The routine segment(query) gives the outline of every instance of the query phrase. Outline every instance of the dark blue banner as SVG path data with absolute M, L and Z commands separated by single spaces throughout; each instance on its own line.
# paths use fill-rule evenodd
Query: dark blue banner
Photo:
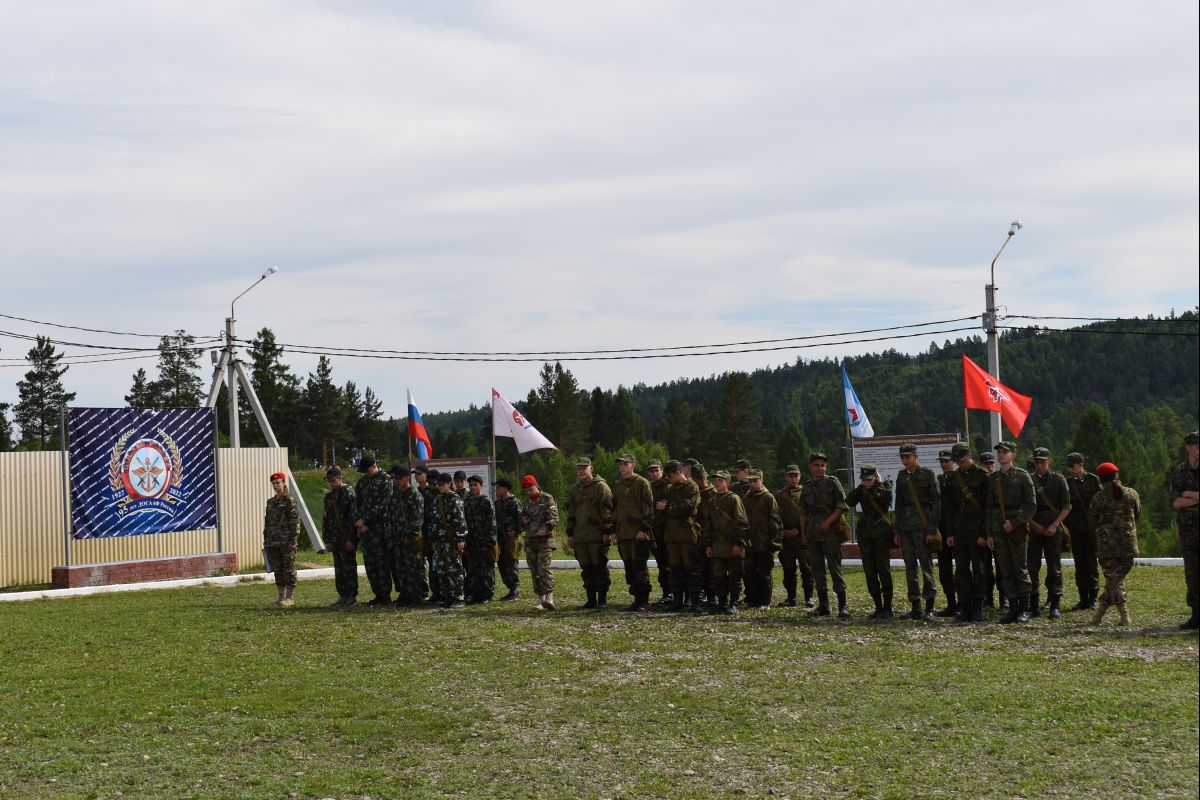
M 128 409 L 70 408 L 67 416 L 73 537 L 80 539 L 208 529 L 217 527 L 215 416 L 210 408 Z

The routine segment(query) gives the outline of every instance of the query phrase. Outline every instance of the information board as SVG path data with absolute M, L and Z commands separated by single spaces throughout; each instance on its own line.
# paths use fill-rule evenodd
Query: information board
M 903 467 L 899 455 L 899 447 L 906 443 L 916 444 L 919 464 L 933 470 L 936 474 L 940 472 L 937 459 L 939 452 L 952 447 L 960 439 L 956 433 L 938 433 L 891 436 L 883 436 L 857 439 L 853 440 L 852 469 L 847 489 L 848 493 L 859 481 L 858 467 L 868 463 L 876 465 L 881 479 L 894 483 L 896 476 Z
M 485 493 L 494 500 L 495 493 L 492 483 L 495 479 L 494 465 L 489 457 L 479 457 L 445 458 L 433 458 L 425 461 L 415 460 L 411 463 L 414 467 L 422 464 L 431 469 L 452 474 L 459 470 L 465 472 L 468 478 L 473 475 L 479 475 L 484 481 L 483 488 Z

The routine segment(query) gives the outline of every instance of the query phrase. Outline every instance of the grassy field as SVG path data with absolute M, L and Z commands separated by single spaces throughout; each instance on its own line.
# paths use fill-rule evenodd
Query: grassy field
M 572 611 L 540 616 L 524 601 L 457 610 L 345 611 L 326 607 L 334 594 L 330 581 L 302 581 L 294 610 L 271 607 L 272 587 L 260 585 L 122 594 L 0 605 L 0 796 L 7 798 L 179 797 L 322 798 L 469 797 L 494 798 L 799 797 L 1195 797 L 1198 787 L 1198 638 L 1173 629 L 1182 618 L 1182 570 L 1139 567 L 1128 580 L 1135 628 L 1089 627 L 1083 613 L 1021 626 L 815 621 L 796 609 L 747 612 L 735 619 Z M 569 610 L 583 598 L 578 574 L 558 573 L 560 606 Z M 850 570 L 852 609 L 868 606 L 861 570 Z

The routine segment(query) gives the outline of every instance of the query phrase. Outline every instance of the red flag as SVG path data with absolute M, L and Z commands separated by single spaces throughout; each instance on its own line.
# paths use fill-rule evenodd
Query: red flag
M 1015 437 L 1019 437 L 1031 408 L 1032 398 L 1018 393 L 1005 386 L 963 354 L 963 387 L 965 408 L 972 409 L 999 412 L 1004 423 L 1012 432 Z

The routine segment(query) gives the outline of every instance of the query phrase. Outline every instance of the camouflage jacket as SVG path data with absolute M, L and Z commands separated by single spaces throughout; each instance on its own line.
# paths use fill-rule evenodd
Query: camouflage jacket
M 988 477 L 988 491 L 984 506 L 988 516 L 988 534 L 994 536 L 1003 532 L 1003 523 L 1007 521 L 1011 522 L 1015 532 L 1027 527 L 1033 516 L 1036 506 L 1035 492 L 1032 481 L 1027 471 L 1013 466 L 1006 474 L 999 468 Z
M 808 520 L 806 530 L 806 534 L 810 540 L 824 541 L 830 538 L 840 538 L 842 526 L 849 526 L 844 514 L 839 520 L 838 524 L 830 527 L 823 536 L 818 533 L 817 526 L 822 523 L 838 508 L 849 510 L 842 485 L 836 477 L 828 475 L 818 480 L 811 480 L 804 484 L 801 500 L 801 516 Z
M 1044 476 L 1040 476 L 1034 471 L 1030 476 L 1034 486 L 1036 497 L 1036 508 L 1033 519 L 1039 524 L 1048 525 L 1054 521 L 1062 510 L 1071 506 L 1071 498 L 1066 480 L 1063 475 L 1055 472 L 1049 472 Z
M 1093 498 L 1101 489 L 1099 479 L 1097 475 L 1085 472 L 1083 476 L 1079 478 L 1069 475 L 1064 475 L 1071 500 L 1071 510 L 1065 521 L 1069 529 L 1073 534 L 1082 533 L 1091 529 L 1089 514 L 1090 505 Z
M 281 496 L 273 495 L 266 503 L 263 537 L 265 547 L 286 547 L 297 543 L 299 518 L 298 509 L 295 500 L 289 495 L 285 494 Z
M 667 499 L 667 493 L 669 485 L 669 480 L 664 477 L 651 482 L 652 498 L 655 505 L 654 516 L 654 529 L 656 537 L 661 537 L 665 531 L 666 523 L 666 512 L 657 510 L 656 504 L 660 501 Z
M 706 547 L 712 547 L 714 558 L 731 558 L 731 547 L 735 545 L 745 548 L 748 541 L 750 523 L 741 499 L 730 490 L 723 494 L 715 493 L 707 505 L 705 521 L 701 535 L 701 544 Z
M 521 528 L 521 503 L 513 494 L 507 497 L 497 499 L 494 505 L 497 529 L 500 536 L 519 536 Z
M 897 474 L 894 485 L 896 498 L 895 516 L 897 529 L 904 531 L 924 531 L 926 535 L 933 534 L 940 522 L 941 504 L 939 483 L 931 469 L 919 466 L 911 472 L 902 468 Z
M 977 463 L 968 468 L 960 468 L 953 473 L 946 485 L 946 491 L 955 495 L 955 504 L 956 512 L 952 527 L 957 535 L 973 535 L 977 538 L 986 534 L 985 503 L 987 495 L 988 475 Z
M 748 542 L 748 551 L 758 553 L 770 553 L 779 550 L 782 537 L 783 526 L 778 503 L 774 496 L 764 489 L 757 492 L 752 491 L 747 493 L 743 503 L 749 523 Z
M 1138 554 L 1136 525 L 1141 513 L 1140 497 L 1136 491 L 1123 485 L 1117 480 L 1094 495 L 1088 510 L 1089 521 L 1096 538 L 1096 553 L 1098 560 L 1130 558 Z M 1119 490 L 1115 496 L 1113 489 Z
M 892 483 L 877 481 L 870 490 L 864 489 L 861 484 L 855 487 L 845 499 L 848 506 L 860 505 L 863 511 L 857 521 L 857 537 L 860 541 L 864 540 L 891 539 L 893 528 L 888 512 L 892 499 Z
M 954 529 L 962 497 L 955 489 L 956 485 L 955 476 L 959 470 L 955 469 L 949 473 L 943 472 L 937 475 L 940 497 L 939 526 L 944 536 L 954 536 Z
M 698 542 L 702 542 L 704 528 L 708 515 L 712 512 L 711 504 L 717 493 L 715 488 L 711 484 L 699 489 L 699 498 L 698 511 L 696 520 L 697 524 Z
M 1185 491 L 1200 491 L 1200 480 L 1197 475 L 1197 470 L 1191 468 L 1186 460 L 1172 468 L 1170 475 L 1170 497 L 1172 502 L 1182 496 Z M 1200 506 L 1193 506 L 1189 508 L 1176 510 L 1176 519 L 1178 527 L 1181 531 L 1195 531 L 1200 523 Z
M 618 541 L 633 540 L 638 532 L 653 533 L 654 521 L 654 501 L 651 483 L 645 478 L 635 474 L 628 478 L 621 478 L 617 481 L 613 490 L 614 518 L 617 528 Z
M 484 493 L 477 496 L 468 496 L 464 503 L 465 516 L 469 533 L 468 537 L 472 546 L 479 546 L 486 547 L 497 543 L 497 534 L 496 517 L 491 499 Z
M 566 532 L 568 536 L 581 543 L 590 543 L 601 542 L 603 535 L 616 531 L 613 516 L 613 495 L 607 483 L 603 478 L 597 476 L 587 482 L 577 482 L 570 491 L 569 496 Z
M 386 530 L 390 520 L 390 503 L 393 486 L 392 479 L 380 470 L 373 476 L 364 475 L 358 482 L 355 490 L 358 518 L 364 521 L 368 528 Z
M 532 498 L 527 498 L 522 508 L 521 517 L 522 526 L 526 533 L 526 539 L 548 538 L 552 539 L 559 520 L 559 514 L 556 502 L 553 496 L 543 491 Z
M 392 494 L 390 516 L 392 532 L 395 537 L 406 544 L 412 544 L 415 538 L 424 533 L 424 499 L 419 491 L 410 486 L 407 490 L 394 490 Z
M 699 485 L 689 479 L 682 483 L 669 483 L 666 497 L 667 505 L 665 511 L 666 516 L 665 541 L 671 543 L 698 543 L 698 519 L 700 499 Z
M 423 531 L 428 539 L 434 527 L 433 515 L 435 511 L 435 501 L 439 493 L 434 485 L 428 484 L 424 487 L 418 487 L 417 490 L 423 498 Z
M 323 505 L 322 535 L 327 547 L 342 546 L 348 542 L 357 543 L 358 533 L 355 524 L 357 520 L 354 490 L 349 485 L 343 485 L 340 489 L 328 491 L 324 496 Z
M 802 498 L 803 486 L 794 487 L 785 486 L 774 494 L 779 508 L 783 530 L 799 530 L 801 526 L 800 520 L 803 514 Z
M 737 495 L 744 500 L 750 489 L 750 485 L 748 480 L 735 480 L 731 482 L 729 490 Z
M 468 531 L 462 499 L 452 491 L 444 494 L 439 492 L 433 503 L 433 509 L 430 536 L 435 543 L 440 542 L 456 543 L 467 539 Z

